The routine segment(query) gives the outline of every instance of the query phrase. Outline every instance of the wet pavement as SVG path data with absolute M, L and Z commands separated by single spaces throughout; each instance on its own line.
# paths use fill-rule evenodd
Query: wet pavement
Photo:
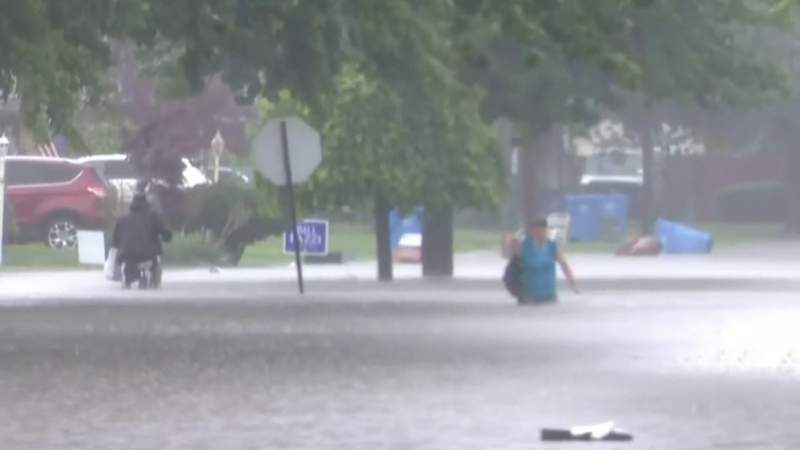
M 190 293 L 188 286 L 173 287 L 139 300 L 135 292 L 110 302 L 89 296 L 81 302 L 1 308 L 0 320 L 0 449 L 234 449 L 301 448 L 484 449 L 491 448 L 800 449 L 800 300 L 791 289 L 756 290 L 668 289 L 591 290 L 580 296 L 565 296 L 558 306 L 516 308 L 498 289 L 485 284 L 404 282 L 387 288 L 374 284 L 335 283 L 313 286 L 307 299 L 296 298 L 288 285 L 223 285 L 167 300 L 171 289 Z M 630 444 L 544 444 L 539 441 L 539 428 L 612 420 L 636 435 Z

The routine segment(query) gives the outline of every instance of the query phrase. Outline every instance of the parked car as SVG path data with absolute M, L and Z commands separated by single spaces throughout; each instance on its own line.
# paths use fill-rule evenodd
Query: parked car
M 127 159 L 127 155 L 96 155 L 77 159 L 79 163 L 88 165 L 92 167 L 110 184 L 115 188 L 120 202 L 126 204 L 130 203 L 136 191 L 138 181 L 141 177 L 133 165 Z
M 77 232 L 78 228 L 93 229 L 103 229 L 107 220 L 107 201 L 109 189 L 102 177 L 91 167 L 63 159 L 52 158 L 12 156 L 5 158 L 7 198 L 13 208 L 15 221 L 23 241 L 40 240 L 53 248 L 67 248 L 77 245 Z
M 129 204 L 136 192 L 138 183 L 143 177 L 128 159 L 127 155 L 121 154 L 113 154 L 111 155 L 97 155 L 80 158 L 77 162 L 92 166 L 112 185 L 116 188 L 122 204 Z M 183 159 L 184 170 L 182 187 L 189 188 L 209 183 L 207 177 L 198 169 L 191 165 L 188 159 Z

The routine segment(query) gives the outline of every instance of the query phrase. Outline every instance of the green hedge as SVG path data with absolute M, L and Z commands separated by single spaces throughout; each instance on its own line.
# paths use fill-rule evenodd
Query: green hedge
M 189 192 L 187 200 L 187 219 L 183 228 L 187 233 L 200 235 L 218 242 L 219 247 L 224 250 L 224 263 L 234 265 L 238 264 L 247 246 L 271 236 L 280 235 L 285 228 L 282 217 L 265 217 L 258 203 L 260 191 L 243 186 L 219 184 L 215 185 L 199 187 Z
M 787 199 L 786 189 L 781 182 L 765 182 L 763 183 L 746 183 L 733 185 L 722 190 L 715 196 L 715 205 L 720 216 L 725 220 L 730 222 L 751 223 L 774 223 L 783 221 L 786 217 L 785 206 Z
M 164 245 L 163 263 L 167 265 L 187 267 L 190 266 L 198 266 L 217 265 L 223 258 L 225 253 L 223 248 L 215 240 L 206 238 L 200 233 L 192 234 L 177 234 L 171 243 Z

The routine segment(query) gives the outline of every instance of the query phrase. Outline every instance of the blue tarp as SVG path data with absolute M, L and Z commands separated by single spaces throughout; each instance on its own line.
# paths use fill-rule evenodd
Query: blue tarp
M 389 219 L 390 225 L 390 236 L 392 248 L 397 248 L 401 239 L 404 234 L 422 234 L 422 221 L 423 207 L 417 207 L 409 214 L 403 217 L 397 209 L 391 211 Z
M 656 224 L 656 233 L 662 243 L 662 252 L 670 254 L 706 254 L 711 252 L 713 247 L 713 236 L 709 233 L 680 224 L 659 219 Z

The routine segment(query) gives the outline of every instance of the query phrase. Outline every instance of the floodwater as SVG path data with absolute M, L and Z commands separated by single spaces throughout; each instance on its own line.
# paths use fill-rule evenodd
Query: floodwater
M 539 429 L 613 420 L 636 436 L 633 444 L 604 444 L 602 448 L 703 449 L 800 449 L 800 328 L 800 306 L 792 292 L 601 292 L 566 298 L 559 306 L 516 308 L 497 290 L 386 294 L 379 302 L 364 293 L 320 293 L 303 300 L 288 296 L 267 301 L 232 299 L 193 302 L 102 305 L 99 299 L 87 299 L 87 304 L 2 309 L 0 325 L 0 449 L 142 449 L 385 448 L 408 449 L 564 448 L 539 442 Z

